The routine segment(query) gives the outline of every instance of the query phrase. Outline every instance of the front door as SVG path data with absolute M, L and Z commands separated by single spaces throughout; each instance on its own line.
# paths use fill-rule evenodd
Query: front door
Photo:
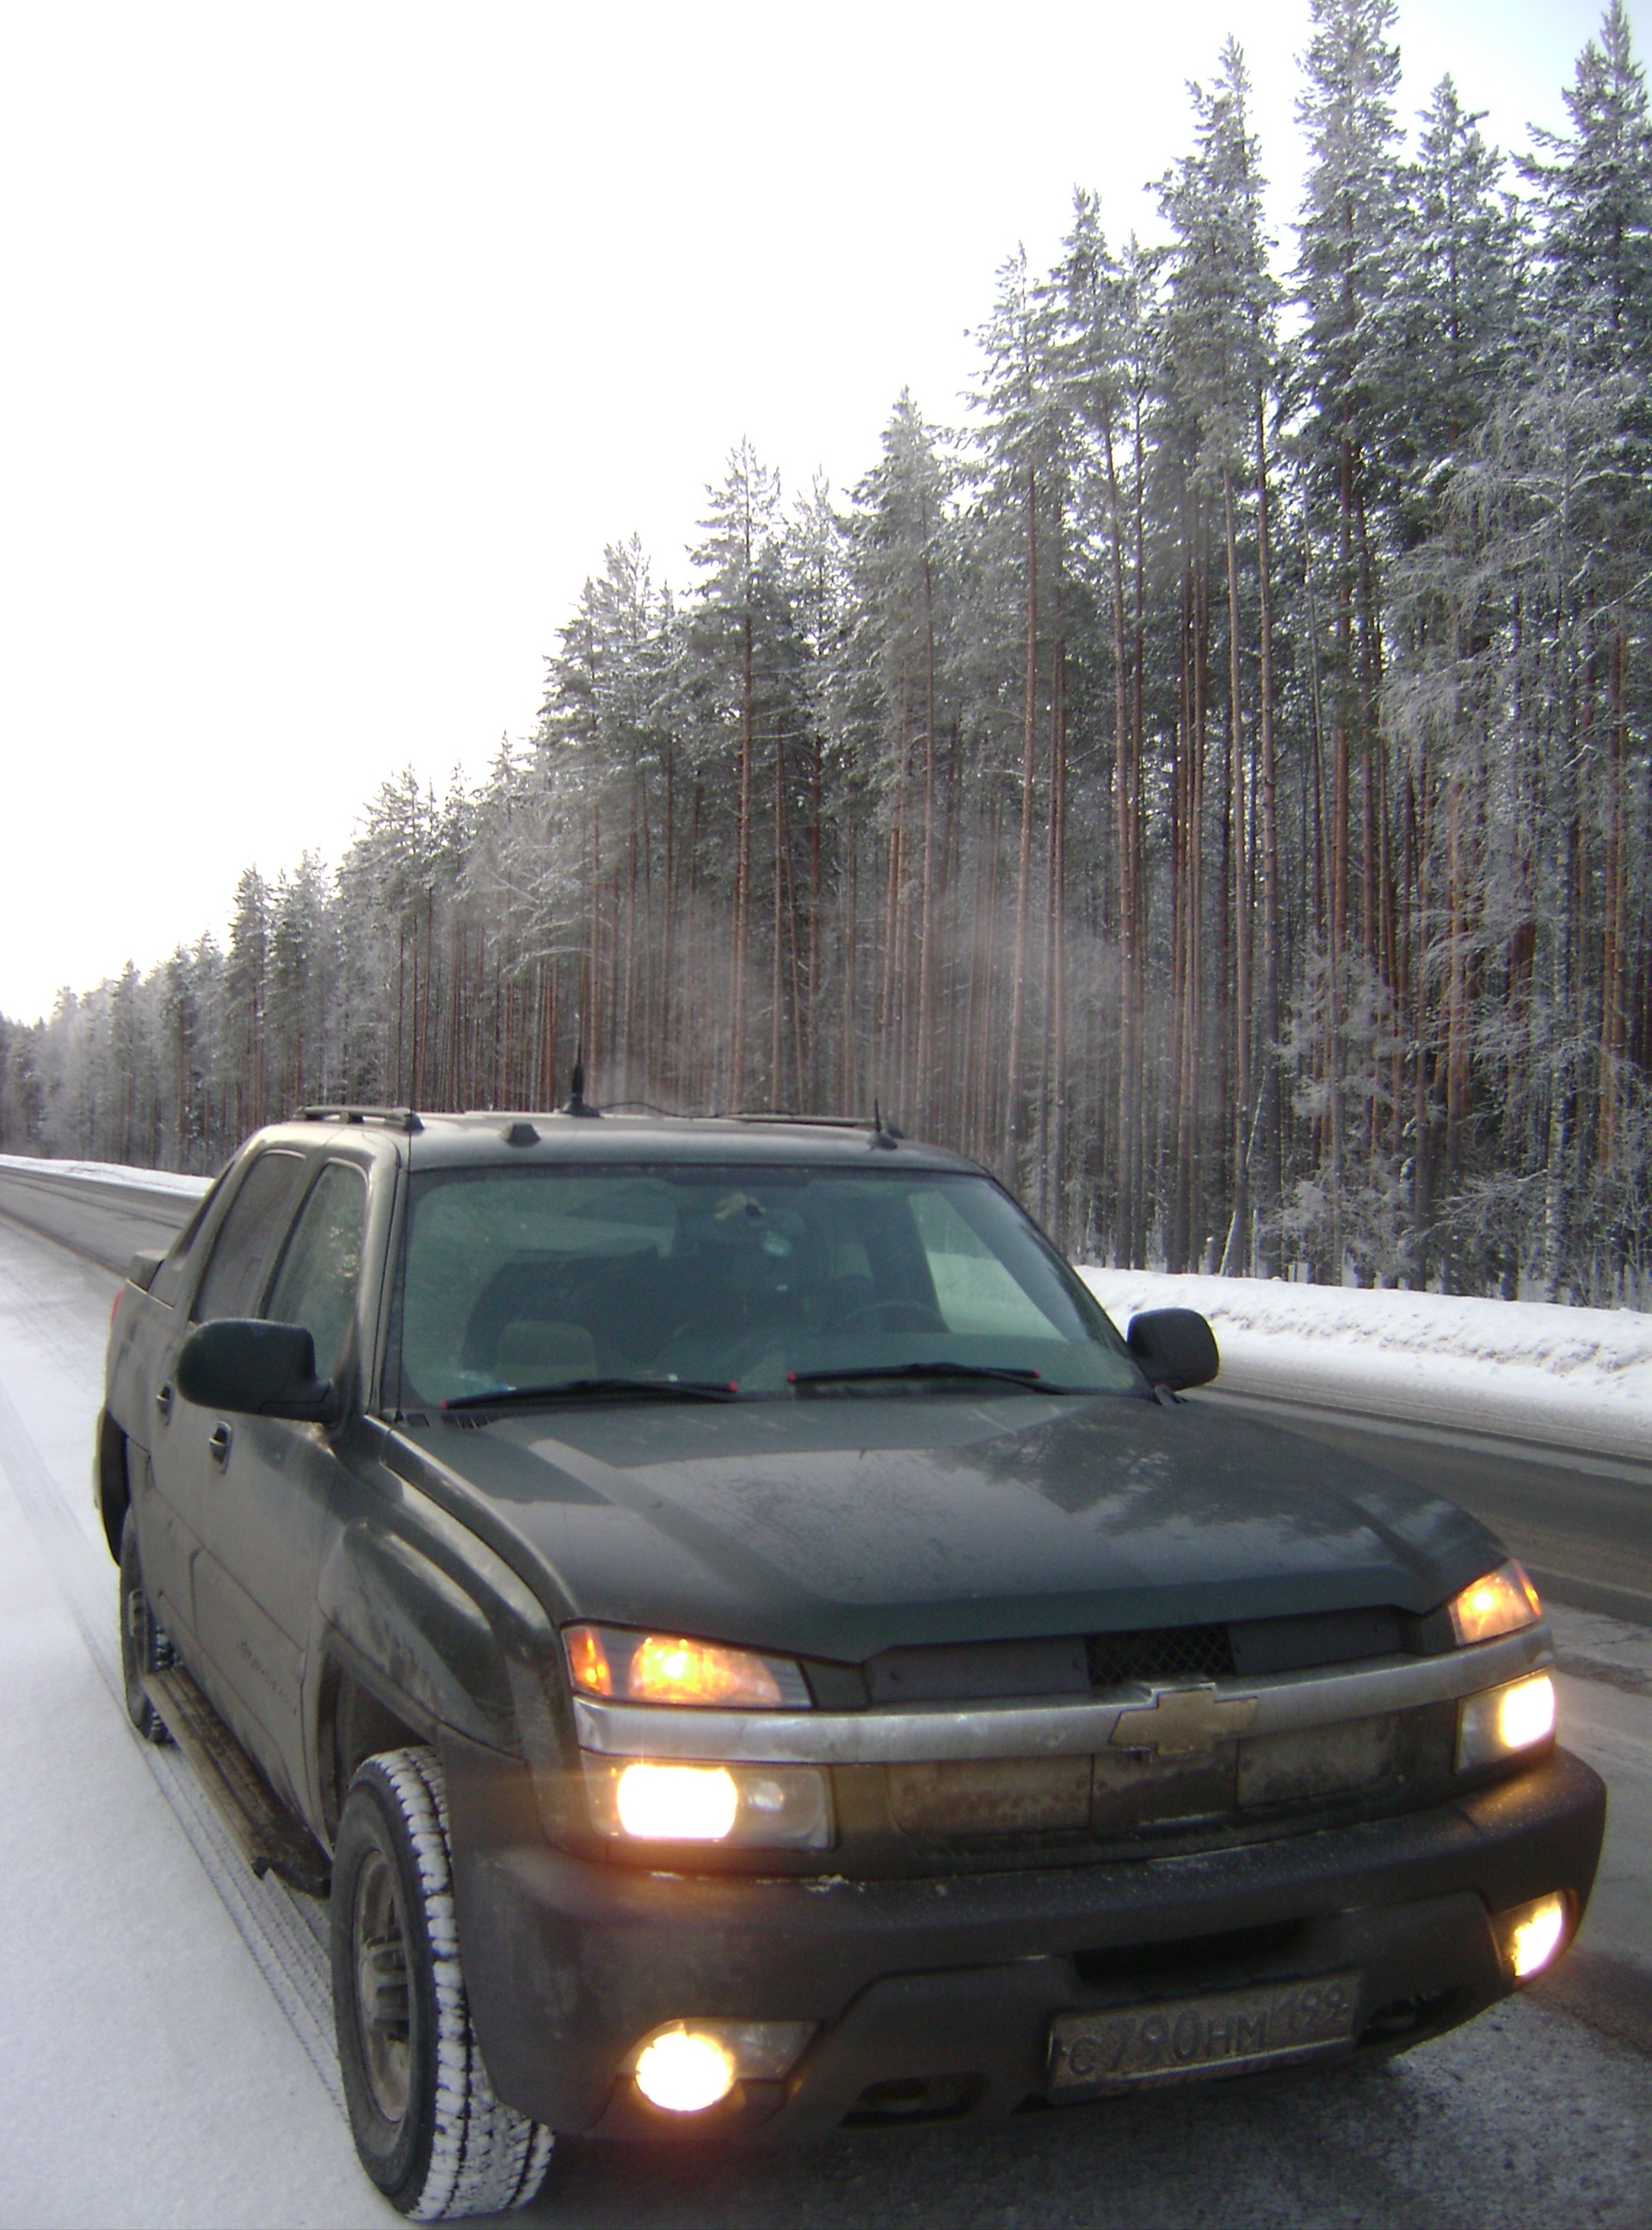
M 338 1464 L 325 1428 L 318 1425 L 253 1416 L 214 1419 L 208 1447 L 194 1592 L 201 1642 L 220 1680 L 235 1692 L 237 1724 L 254 1720 L 264 1739 L 249 1743 L 269 1770 L 300 1802 L 305 1787 L 303 1689 Z M 299 1210 L 260 1305 L 245 1312 L 277 1322 L 304 1324 L 314 1339 L 318 1374 L 334 1377 L 350 1350 L 367 1202 L 364 1173 L 347 1161 L 325 1163 Z
M 175 1324 L 159 1368 L 151 1447 L 151 1492 L 139 1495 L 139 1534 L 146 1583 L 165 1627 L 209 1692 L 215 1684 L 202 1661 L 195 1585 L 207 1490 L 213 1479 L 212 1436 L 227 1429 L 223 1420 L 184 1401 L 174 1386 L 177 1351 L 197 1322 L 249 1314 L 266 1283 L 306 1170 L 305 1158 L 297 1152 L 272 1148 L 256 1156 L 244 1173 L 215 1239 L 188 1318 Z

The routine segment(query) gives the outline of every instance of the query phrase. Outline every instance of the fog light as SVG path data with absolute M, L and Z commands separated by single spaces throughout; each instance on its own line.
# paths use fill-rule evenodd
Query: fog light
M 633 2076 L 641 2091 L 652 2104 L 672 2111 L 702 2111 L 727 2096 L 736 2081 L 781 2081 L 789 2074 L 814 2030 L 815 2023 L 795 2021 L 751 2021 L 697 2017 L 669 2022 L 643 2038 L 622 2064 L 621 2072 Z
M 730 1835 L 738 1810 L 738 1793 L 733 1778 L 726 1768 L 636 1763 L 626 1766 L 618 1776 L 616 1803 L 620 1823 L 627 1834 L 639 1838 L 679 1841 L 719 1841 Z
M 1456 1765 L 1458 1772 L 1497 1761 L 1540 1744 L 1553 1734 L 1556 1720 L 1556 1697 L 1552 1676 L 1541 1672 L 1463 1700 L 1459 1710 Z
M 1516 1981 L 1525 1981 L 1539 1974 L 1552 1963 L 1565 1943 L 1569 1904 L 1564 1892 L 1554 1892 L 1495 1917 L 1494 1924 L 1503 1956 Z
M 655 2035 L 643 2048 L 637 2059 L 634 2076 L 640 2091 L 655 2105 L 672 2112 L 701 2112 L 723 2099 L 732 2089 L 738 2077 L 734 2055 L 717 2036 L 678 2027 Z

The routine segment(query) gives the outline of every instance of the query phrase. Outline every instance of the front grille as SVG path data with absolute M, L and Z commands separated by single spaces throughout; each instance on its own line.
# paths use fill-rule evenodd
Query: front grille
M 1327 1667 L 1398 1653 L 1405 1646 L 1401 1618 L 1392 1608 L 1239 1621 L 1027 1640 L 897 1647 L 882 1653 L 865 1665 L 868 1698 L 873 1705 L 1024 1699 L 1111 1691 L 1138 1683 L 1212 1680 Z
M 1212 1625 L 1090 1635 L 1087 1645 L 1091 1685 L 1106 1690 L 1135 1681 L 1186 1679 L 1207 1679 L 1232 1675 L 1236 1669 L 1229 1628 L 1225 1625 Z

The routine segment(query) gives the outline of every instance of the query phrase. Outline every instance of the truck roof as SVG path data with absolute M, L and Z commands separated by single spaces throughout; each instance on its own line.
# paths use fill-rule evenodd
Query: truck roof
M 918 1168 L 980 1175 L 980 1164 L 948 1150 L 910 1140 L 868 1122 L 770 1114 L 689 1117 L 649 1112 L 486 1110 L 450 1113 L 340 1105 L 303 1109 L 289 1121 L 268 1126 L 260 1136 L 315 1147 L 322 1127 L 360 1139 L 367 1132 L 395 1135 L 399 1153 L 415 1169 L 543 1163 L 734 1163 L 742 1165 Z

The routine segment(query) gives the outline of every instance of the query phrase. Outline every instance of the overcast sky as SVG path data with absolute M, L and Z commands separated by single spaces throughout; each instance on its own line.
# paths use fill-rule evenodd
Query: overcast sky
M 365 0 L 199 6 L 13 0 L 0 18 L 0 277 L 8 321 L 0 383 L 0 1010 L 29 1019 L 55 996 L 222 925 L 242 867 L 275 873 L 310 845 L 336 860 L 378 781 L 407 763 L 440 781 L 533 726 L 545 653 L 604 543 L 639 530 L 665 576 L 680 580 L 704 489 L 742 433 L 796 485 L 822 468 L 839 488 L 864 471 L 903 383 L 932 418 L 954 417 L 1000 261 L 1022 240 L 1037 264 L 1052 257 L 1077 182 L 1098 188 L 1109 235 L 1154 224 L 1145 186 L 1187 145 L 1186 78 L 1207 74 L 1230 29 L 1245 45 L 1281 225 L 1295 209 L 1301 158 L 1292 107 L 1308 0 L 836 3 L 431 6 Z M 1448 68 L 1505 146 L 1564 118 L 1559 90 L 1601 12 L 1595 0 L 1402 0 L 1407 115 Z M 1643 53 L 1652 47 L 1652 0 L 1630 0 Z

